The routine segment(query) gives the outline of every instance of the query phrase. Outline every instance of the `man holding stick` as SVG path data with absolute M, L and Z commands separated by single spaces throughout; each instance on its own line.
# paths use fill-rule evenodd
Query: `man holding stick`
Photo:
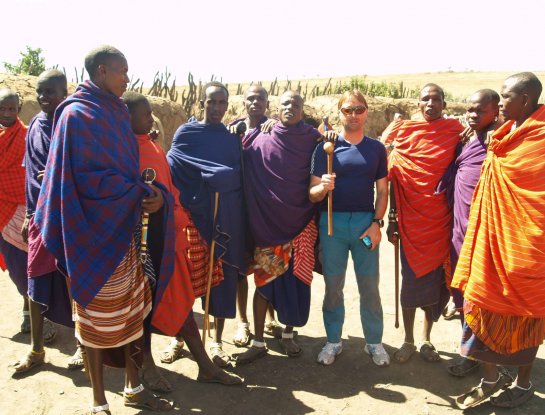
M 241 172 L 240 138 L 233 134 L 221 123 L 227 108 L 229 95 L 225 86 L 218 82 L 210 82 L 204 86 L 200 103 L 204 116 L 201 122 L 194 121 L 183 125 L 176 131 L 171 148 L 167 156 L 174 184 L 180 192 L 180 201 L 183 207 L 188 210 L 199 233 L 206 241 L 210 249 L 215 240 L 213 256 L 215 261 L 221 261 L 224 280 L 210 291 L 210 314 L 215 317 L 215 330 L 214 341 L 211 345 L 212 360 L 219 366 L 224 367 L 229 365 L 230 357 L 223 351 L 222 336 L 225 319 L 236 317 L 236 300 L 237 284 L 240 277 L 245 277 L 246 270 L 244 252 L 245 243 L 243 222 L 244 212 Z
M 395 120 L 387 129 L 383 136 L 386 144 L 393 142 L 394 148 L 389 156 L 390 194 L 390 220 L 387 232 L 389 241 L 394 243 L 399 234 L 402 282 L 401 291 L 401 303 L 405 332 L 405 342 L 394 354 L 394 359 L 400 363 L 407 362 L 416 350 L 414 338 L 414 322 L 417 308 L 422 307 L 426 313 L 423 334 L 424 339 L 420 349 L 420 355 L 426 362 L 436 362 L 441 359 L 430 340 L 432 325 L 439 317 L 450 296 L 446 284 L 444 266 L 449 255 L 450 239 L 451 212 L 444 194 L 434 194 L 437 184 L 454 158 L 455 152 L 463 127 L 457 120 L 442 118 L 442 111 L 446 107 L 443 90 L 436 84 L 426 84 L 420 93 L 419 108 L 424 120 Z
M 293 326 L 304 326 L 308 320 L 310 305 L 310 286 L 314 261 L 314 246 L 317 235 L 317 230 L 314 218 L 314 206 L 308 199 L 309 172 L 312 154 L 321 133 L 303 122 L 303 98 L 295 92 L 289 91 L 281 95 L 279 109 L 280 122 L 274 125 L 270 133 L 263 133 L 259 127 L 255 134 L 247 135 L 243 141 L 246 198 L 248 204 L 249 226 L 255 247 L 252 252 L 254 261 L 253 268 L 255 282 L 257 287 L 254 297 L 255 338 L 250 349 L 237 357 L 237 364 L 249 363 L 266 355 L 267 349 L 263 337 L 265 317 L 268 303 L 272 304 L 277 312 L 280 322 L 287 325 L 280 342 L 286 354 L 291 357 L 299 356 L 303 350 L 293 340 Z
M 390 359 L 382 344 L 383 326 L 383 315 L 379 289 L 379 246 L 384 215 L 386 211 L 388 200 L 386 148 L 379 142 L 364 135 L 364 130 L 369 106 L 360 90 L 346 91 L 340 99 L 338 105 L 340 120 L 343 126 L 333 153 L 333 175 L 326 171 L 326 147 L 330 142 L 318 146 L 313 157 L 309 195 L 311 201 L 315 203 L 323 201 L 328 193 L 333 191 L 333 214 L 331 219 L 326 214 L 326 204 L 321 204 L 320 239 L 325 287 L 325 294 L 322 311 L 328 341 L 318 356 L 318 364 L 331 365 L 342 351 L 341 339 L 345 313 L 343 295 L 348 256 L 350 251 L 354 262 L 354 269 L 360 295 L 360 316 L 366 342 L 364 351 L 371 355 L 374 363 L 380 366 L 388 366 Z M 361 242 L 367 236 L 372 244 L 368 247 Z M 332 218 L 333 235 L 327 233 Z M 376 187 L 376 201 L 372 199 Z

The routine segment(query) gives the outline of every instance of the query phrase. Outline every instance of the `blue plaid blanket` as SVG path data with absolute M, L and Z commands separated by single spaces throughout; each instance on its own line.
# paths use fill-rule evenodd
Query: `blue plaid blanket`
M 35 221 L 40 229 L 45 245 L 53 254 L 70 279 L 72 297 L 79 304 L 85 307 L 95 296 L 111 275 L 127 252 L 136 225 L 140 217 L 142 199 L 152 192 L 140 177 L 138 145 L 131 128 L 129 115 L 126 107 L 120 98 L 99 88 L 89 80 L 78 86 L 76 92 L 61 104 L 55 112 L 52 139 L 46 167 L 46 171 L 36 209 Z

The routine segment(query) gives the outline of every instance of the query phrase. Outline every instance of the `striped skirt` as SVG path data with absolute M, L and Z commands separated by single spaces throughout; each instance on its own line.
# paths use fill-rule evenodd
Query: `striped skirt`
M 535 358 L 539 347 L 545 338 L 545 319 L 517 316 L 505 316 L 481 308 L 465 300 L 464 305 L 464 315 L 465 319 L 462 338 L 461 351 L 462 356 L 490 363 L 506 365 L 515 365 L 519 366 L 531 364 Z
M 143 336 L 143 321 L 152 309 L 152 293 L 148 282 L 145 277 L 134 241 L 130 246 L 127 253 L 112 275 L 94 298 L 85 308 L 74 302 L 76 337 L 83 345 L 95 348 L 114 348 L 126 345 Z

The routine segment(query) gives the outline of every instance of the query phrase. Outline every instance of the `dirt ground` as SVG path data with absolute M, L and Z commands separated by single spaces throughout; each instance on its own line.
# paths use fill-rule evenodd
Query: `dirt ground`
M 393 363 L 387 368 L 377 368 L 363 351 L 364 344 L 359 315 L 357 288 L 353 274 L 350 269 L 345 286 L 346 319 L 343 336 L 344 351 L 333 366 L 326 367 L 316 364 L 315 359 L 326 339 L 322 321 L 321 306 L 324 284 L 321 276 L 317 275 L 312 286 L 312 302 L 309 323 L 299 330 L 298 341 L 305 350 L 300 358 L 289 358 L 281 354 L 277 340 L 267 339 L 270 355 L 250 365 L 232 369 L 247 380 L 241 388 L 196 383 L 197 364 L 188 356 L 170 365 L 161 364 L 162 373 L 174 385 L 174 391 L 167 396 L 178 405 L 174 413 L 230 414 L 389 414 L 453 414 L 462 412 L 452 407 L 452 397 L 461 394 L 478 383 L 481 376 L 476 373 L 464 379 L 453 378 L 446 373 L 446 366 L 450 360 L 457 357 L 460 326 L 458 321 L 441 321 L 433 328 L 432 339 L 442 357 L 442 362 L 434 364 L 424 362 L 417 354 L 405 365 Z M 0 393 L 0 414 L 83 414 L 89 407 L 91 399 L 91 387 L 83 371 L 70 371 L 66 369 L 67 360 L 76 348 L 71 329 L 60 328 L 58 338 L 47 350 L 46 363 L 40 371 L 21 379 L 13 379 L 8 366 L 28 351 L 29 334 L 19 334 L 21 299 L 7 274 L 0 273 L 0 291 L 4 295 L 0 306 L 0 347 L 1 352 Z M 394 329 L 394 302 L 393 247 L 386 242 L 381 245 L 381 292 L 385 317 L 384 343 L 390 355 L 403 341 L 403 329 Z M 537 392 L 532 400 L 520 408 L 510 411 L 497 409 L 487 403 L 468 411 L 467 414 L 545 414 L 545 353 L 542 347 L 534 368 L 533 379 Z M 106 369 L 105 374 L 108 401 L 113 414 L 143 414 L 147 412 L 125 408 L 122 403 L 123 375 L 122 370 Z M 228 353 L 241 352 L 230 342 L 236 325 L 233 320 L 226 323 L 225 348 Z M 154 356 L 168 343 L 168 338 L 156 335 L 153 340 Z M 199 323 L 202 317 L 200 303 L 194 306 Z M 420 311 L 417 315 L 420 328 L 423 315 Z

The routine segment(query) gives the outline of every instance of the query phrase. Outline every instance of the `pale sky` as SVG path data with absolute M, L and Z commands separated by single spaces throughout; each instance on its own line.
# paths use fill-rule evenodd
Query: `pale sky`
M 156 71 L 167 67 L 179 84 L 185 84 L 188 72 L 192 72 L 196 80 L 209 80 L 212 73 L 226 82 L 308 78 L 367 74 L 371 75 L 454 70 L 501 71 L 545 70 L 545 50 L 541 42 L 545 20 L 545 0 L 412 0 L 334 0 L 272 0 L 267 2 L 256 0 L 193 1 L 157 0 L 0 0 L 4 5 L 3 9 L 10 17 L 3 17 L 0 62 L 0 72 L 4 71 L 3 62 L 17 63 L 26 45 L 42 48 L 47 66 L 65 67 L 69 79 L 74 77 L 74 67 L 82 68 L 85 54 L 99 44 L 110 44 L 121 50 L 128 59 L 130 73 L 150 84 Z

